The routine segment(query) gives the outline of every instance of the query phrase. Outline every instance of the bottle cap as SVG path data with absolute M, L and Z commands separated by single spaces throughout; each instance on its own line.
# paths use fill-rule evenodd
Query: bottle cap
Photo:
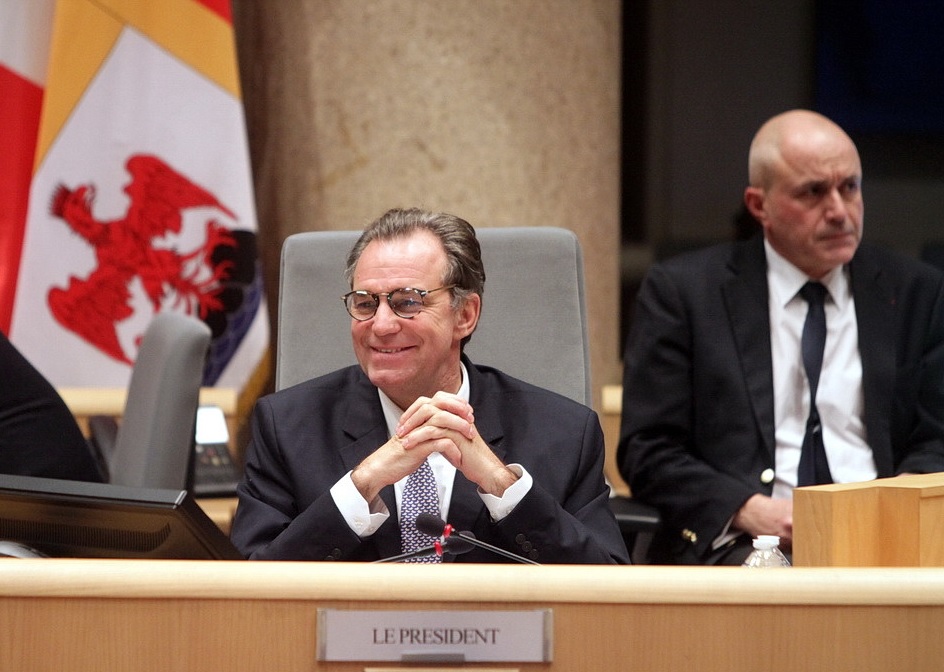
M 753 547 L 756 549 L 764 549 L 768 550 L 779 546 L 780 536 L 772 535 L 758 535 L 753 541 Z

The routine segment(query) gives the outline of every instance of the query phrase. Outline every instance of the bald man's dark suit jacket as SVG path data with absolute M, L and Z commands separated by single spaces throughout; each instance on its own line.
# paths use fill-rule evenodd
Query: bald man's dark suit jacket
M 245 480 L 238 488 L 239 501 L 231 536 L 236 546 L 249 558 L 296 560 L 375 560 L 400 554 L 400 537 L 393 486 L 383 488 L 381 495 L 392 515 L 371 537 L 361 540 L 346 524 L 328 491 L 341 477 L 389 439 L 377 391 L 356 365 L 261 398 L 254 409 Z M 457 471 L 448 520 L 457 530 L 473 532 L 477 538 L 542 563 L 628 563 L 626 548 L 608 504 L 608 489 L 603 478 L 603 437 L 597 414 L 581 404 L 517 380 L 488 367 L 477 367 L 464 359 L 470 378 L 470 399 L 479 433 L 505 463 L 521 463 L 535 479 L 532 489 L 506 519 L 494 524 L 474 485 Z M 509 562 L 502 557 L 477 548 L 454 559 L 464 562 Z
M 625 354 L 622 422 L 618 458 L 621 470 L 636 497 L 659 508 L 665 524 L 650 548 L 653 562 L 695 563 L 704 561 L 712 543 L 742 504 L 755 493 L 772 494 L 774 461 L 774 408 L 766 262 L 762 236 L 747 241 L 722 245 L 683 255 L 652 267 L 641 287 Z M 855 305 L 863 379 L 865 427 L 880 478 L 904 472 L 944 471 L 944 316 L 942 312 L 942 274 L 933 267 L 863 243 L 849 265 Z

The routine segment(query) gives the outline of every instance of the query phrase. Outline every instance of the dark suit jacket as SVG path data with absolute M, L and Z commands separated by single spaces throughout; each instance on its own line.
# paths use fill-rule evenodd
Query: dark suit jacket
M 701 562 L 731 516 L 755 493 L 772 494 L 772 482 L 761 474 L 774 467 L 774 408 L 766 268 L 762 236 L 744 242 L 727 244 L 676 257 L 653 267 L 642 285 L 625 355 L 622 424 L 617 460 L 634 496 L 659 508 L 665 524 L 651 548 L 654 562 Z M 850 275 L 855 304 L 863 378 L 865 427 L 880 478 L 904 472 L 944 471 L 944 323 L 941 274 L 935 268 L 863 243 L 850 263 Z
M 65 403 L 49 382 L 23 356 L 4 335 L 0 332 L 0 473 L 62 479 L 100 482 L 102 479 L 92 453 L 79 427 Z
M 382 489 L 381 495 L 392 515 L 371 537 L 361 540 L 345 522 L 328 491 L 341 477 L 389 439 L 377 391 L 356 365 L 261 398 L 254 409 L 245 480 L 238 488 L 239 502 L 230 538 L 249 558 L 297 560 L 376 560 L 400 553 L 400 536 L 393 485 Z M 487 367 L 477 367 L 464 359 L 470 378 L 470 391 L 478 432 L 504 462 L 522 464 L 534 478 L 534 486 L 509 516 L 495 525 L 472 483 L 457 471 L 448 520 L 457 530 L 471 531 L 481 540 L 543 563 L 628 563 L 625 546 L 608 505 L 608 489 L 603 478 L 603 437 L 597 415 L 590 409 L 561 396 L 527 384 Z M 508 562 L 504 558 L 479 548 L 454 558 L 463 562 Z

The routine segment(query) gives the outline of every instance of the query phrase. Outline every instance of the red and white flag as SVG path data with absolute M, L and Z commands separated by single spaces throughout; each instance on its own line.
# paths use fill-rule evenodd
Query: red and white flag
M 213 339 L 203 384 L 242 390 L 266 354 L 270 337 L 256 243 L 257 229 L 229 0 L 57 0 L 44 84 L 40 81 L 42 108 L 25 229 L 19 254 L 9 329 L 11 340 L 57 386 L 126 386 L 140 339 L 152 317 L 163 310 L 196 315 L 212 327 Z M 0 0 L 0 12 L 17 11 L 34 2 Z M 15 240 L 2 249 L 4 266 L 17 246 Z
M 31 2 L 0 0 L 0 102 L 0 168 L 0 330 L 9 335 L 15 289 L 26 219 L 29 191 L 41 112 L 54 5 L 54 0 L 38 0 Z

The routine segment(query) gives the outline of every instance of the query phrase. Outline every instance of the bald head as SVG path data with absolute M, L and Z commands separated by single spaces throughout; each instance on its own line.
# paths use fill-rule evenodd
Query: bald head
M 769 188 L 777 167 L 785 161 L 792 161 L 797 155 L 801 158 L 809 154 L 818 155 L 852 151 L 858 161 L 858 153 L 853 142 L 841 127 L 823 115 L 807 110 L 798 109 L 782 113 L 768 120 L 756 133 L 750 147 L 749 156 L 749 182 L 751 187 Z
M 749 157 L 749 186 L 745 189 L 744 200 L 746 207 L 761 224 L 767 241 L 775 251 L 811 278 L 818 279 L 851 260 L 861 239 L 864 209 L 861 191 L 861 162 L 854 143 L 838 125 L 819 114 L 805 110 L 793 110 L 771 118 L 758 130 L 751 145 Z

